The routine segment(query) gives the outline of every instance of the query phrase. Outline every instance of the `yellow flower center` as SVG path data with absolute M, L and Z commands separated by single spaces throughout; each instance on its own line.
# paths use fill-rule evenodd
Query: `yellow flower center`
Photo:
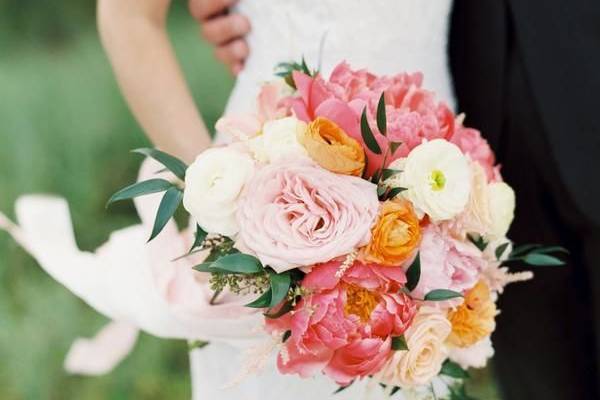
M 377 294 L 360 287 L 353 285 L 346 285 L 346 303 L 344 309 L 346 315 L 352 314 L 358 316 L 363 323 L 365 323 L 369 321 L 372 312 L 379 302 L 379 297 Z
M 443 172 L 439 170 L 434 170 L 431 172 L 430 179 L 430 184 L 433 191 L 439 191 L 444 189 L 446 182 L 446 178 Z

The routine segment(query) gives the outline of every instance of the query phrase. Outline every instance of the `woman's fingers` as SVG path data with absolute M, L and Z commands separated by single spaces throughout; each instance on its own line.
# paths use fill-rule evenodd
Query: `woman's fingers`
M 202 34 L 205 40 L 214 45 L 218 46 L 241 38 L 249 32 L 251 27 L 248 19 L 240 14 L 232 14 L 215 17 L 206 21 L 202 25 Z
M 237 0 L 189 0 L 189 8 L 192 15 L 198 22 L 203 23 L 210 18 L 221 14 L 225 14 L 232 5 L 236 3 Z
M 236 75 L 241 71 L 243 64 L 249 53 L 249 49 L 247 43 L 242 39 L 237 39 L 233 41 L 219 46 L 215 48 L 215 55 L 217 59 L 228 66 L 233 74 Z

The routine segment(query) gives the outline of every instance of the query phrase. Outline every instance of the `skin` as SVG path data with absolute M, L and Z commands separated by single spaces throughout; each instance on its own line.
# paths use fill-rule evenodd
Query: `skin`
M 176 156 L 189 163 L 201 152 L 210 146 L 210 136 L 191 94 L 175 55 L 166 30 L 166 19 L 172 0 L 98 0 L 97 7 L 98 28 L 102 42 L 116 75 L 119 85 L 132 112 L 152 142 L 156 147 Z M 215 54 L 218 59 L 229 67 L 233 73 L 240 72 L 249 49 L 242 37 L 251 29 L 248 20 L 240 15 L 228 15 L 226 10 L 234 4 L 234 0 L 190 0 L 189 6 L 192 16 L 201 23 L 201 34 L 211 43 L 216 45 Z

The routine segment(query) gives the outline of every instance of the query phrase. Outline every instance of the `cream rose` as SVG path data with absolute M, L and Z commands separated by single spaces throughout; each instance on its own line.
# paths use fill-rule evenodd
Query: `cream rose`
M 246 182 L 253 174 L 255 169 L 254 162 L 249 155 L 230 147 L 210 148 L 200 154 L 187 170 L 186 175 L 183 202 L 185 208 L 205 231 L 230 236 L 234 235 L 239 231 L 235 216 L 237 208 L 237 200 Z
M 261 134 L 249 140 L 248 145 L 254 156 L 257 161 L 265 163 L 269 163 L 292 156 L 303 156 L 307 155 L 305 148 L 298 142 L 297 137 L 298 131 L 306 130 L 307 124 L 293 117 L 287 117 L 281 119 L 270 121 L 264 124 Z
M 419 211 L 428 215 L 435 222 L 451 219 L 463 211 L 468 202 L 471 190 L 471 172 L 468 160 L 456 145 L 442 139 L 436 139 L 422 144 L 414 148 L 407 157 L 404 170 L 400 177 L 401 185 L 408 189 L 403 193 Z
M 408 351 L 396 351 L 375 378 L 386 384 L 408 388 L 428 384 L 440 371 L 443 363 L 447 357 L 448 351 L 445 342 L 452 329 L 451 325 L 444 313 L 436 308 L 424 306 L 417 312 L 412 324 L 405 333 Z
M 492 226 L 491 233 L 494 238 L 503 237 L 506 235 L 514 218 L 514 214 L 516 203 L 514 190 L 509 185 L 503 182 L 495 182 L 488 185 L 488 195 L 490 203 L 490 210 Z

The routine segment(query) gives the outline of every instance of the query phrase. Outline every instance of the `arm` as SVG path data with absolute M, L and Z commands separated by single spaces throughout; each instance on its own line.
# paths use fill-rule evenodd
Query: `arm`
M 101 39 L 112 65 L 123 93 L 134 115 L 155 146 L 189 162 L 210 144 L 210 136 L 194 102 L 167 35 L 165 24 L 171 0 L 98 0 L 98 23 Z

